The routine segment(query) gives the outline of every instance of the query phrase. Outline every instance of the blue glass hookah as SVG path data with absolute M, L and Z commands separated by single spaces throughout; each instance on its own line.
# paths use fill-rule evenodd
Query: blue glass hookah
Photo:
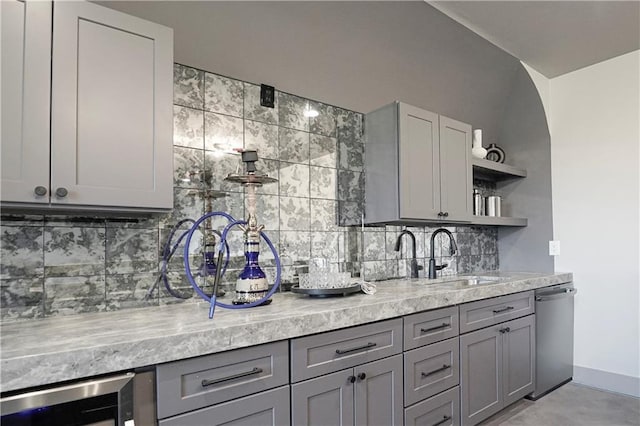
M 258 173 L 255 164 L 258 160 L 257 152 L 253 150 L 246 150 L 241 152 L 241 157 L 246 169 L 246 174 L 229 174 L 224 180 L 231 182 L 238 183 L 246 188 L 247 209 L 248 213 L 247 220 L 236 220 L 226 212 L 211 212 L 207 213 L 193 223 L 192 227 L 186 233 L 184 252 L 184 264 L 186 276 L 196 293 L 210 304 L 209 318 L 213 317 L 216 306 L 231 309 L 240 309 L 269 304 L 272 296 L 279 287 L 281 279 L 281 264 L 274 245 L 263 231 L 264 225 L 258 225 L 256 213 L 256 189 L 266 183 L 275 183 L 277 179 Z M 189 248 L 191 239 L 202 222 L 209 220 L 216 216 L 222 216 L 230 222 L 220 234 L 216 260 L 213 253 L 205 251 L 204 265 L 201 265 L 200 270 L 206 269 L 207 274 L 214 273 L 213 291 L 210 297 L 197 284 L 191 270 L 189 258 Z M 243 231 L 246 263 L 236 283 L 235 297 L 231 304 L 224 304 L 217 300 L 218 287 L 229 260 L 229 250 L 227 242 L 227 234 L 234 226 L 238 226 Z M 259 265 L 259 248 L 261 238 L 267 244 L 274 256 L 276 267 L 276 276 L 274 284 L 270 289 L 266 275 Z M 223 262 L 226 252 L 227 260 L 224 267 L 219 267 Z

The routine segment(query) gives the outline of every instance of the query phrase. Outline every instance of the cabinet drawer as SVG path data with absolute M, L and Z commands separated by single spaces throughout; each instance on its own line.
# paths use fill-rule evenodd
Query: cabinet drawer
M 159 365 L 157 369 L 157 386 L 158 418 L 162 419 L 173 415 L 212 405 L 286 384 L 288 383 L 288 361 L 287 341 L 267 344 Z
M 534 295 L 533 291 L 520 293 L 464 304 L 460 306 L 460 333 L 464 333 L 479 329 L 512 319 L 528 315 L 534 313 Z
M 413 404 L 459 384 L 459 338 L 453 338 L 448 340 L 406 352 L 404 356 L 404 386 L 405 406 Z
M 451 425 L 460 426 L 459 401 L 459 387 L 456 387 L 405 409 L 405 426 L 447 426 Z
M 404 350 L 408 350 L 457 336 L 459 332 L 458 319 L 458 307 L 452 307 L 411 315 L 404 317 Z
M 329 373 L 400 353 L 402 349 L 402 318 L 380 322 L 291 340 L 291 349 L 292 365 L 291 369 L 292 383 Z
M 160 421 L 158 426 L 200 426 L 204 425 L 219 426 L 225 425 L 244 426 L 289 426 L 290 420 L 289 385 L 232 401 L 184 414 Z

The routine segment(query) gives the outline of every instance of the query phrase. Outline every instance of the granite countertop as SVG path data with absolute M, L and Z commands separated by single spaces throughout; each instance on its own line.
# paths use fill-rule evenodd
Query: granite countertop
M 414 279 L 401 279 L 379 282 L 376 295 L 355 294 L 347 297 L 319 299 L 290 293 L 275 294 L 270 305 L 252 309 L 234 310 L 216 309 L 214 320 L 208 320 L 208 303 L 185 303 L 165 306 L 69 316 L 2 324 L 0 335 L 0 355 L 1 359 L 0 388 L 3 392 L 147 366 L 212 353 L 347 327 L 433 309 L 572 281 L 572 273 L 547 274 L 495 272 L 481 275 L 493 275 L 504 278 L 499 282 L 476 286 L 460 286 L 438 280 Z

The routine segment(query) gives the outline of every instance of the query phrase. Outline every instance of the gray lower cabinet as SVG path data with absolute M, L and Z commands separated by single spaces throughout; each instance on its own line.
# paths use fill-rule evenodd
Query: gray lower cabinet
M 456 426 L 460 425 L 460 420 L 459 387 L 455 387 L 405 409 L 405 426 Z
M 461 371 L 460 386 L 462 425 L 474 425 L 494 414 L 534 390 L 535 316 L 530 315 L 519 319 L 506 322 L 460 336 Z
M 336 425 L 377 425 L 398 426 L 402 425 L 403 410 L 402 389 L 402 354 L 394 356 L 305 381 L 292 385 L 291 389 L 292 425 L 298 426 L 309 425 L 325 426 Z
M 274 389 L 224 403 L 169 418 L 159 422 L 159 426 L 270 426 L 286 426 L 290 425 L 289 396 L 289 385 Z

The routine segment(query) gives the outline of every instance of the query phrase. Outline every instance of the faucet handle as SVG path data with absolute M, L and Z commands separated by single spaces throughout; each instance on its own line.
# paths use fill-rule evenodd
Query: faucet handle
M 448 267 L 448 265 L 449 264 L 445 263 L 441 265 L 437 265 L 436 268 L 436 270 L 440 270 L 444 269 Z

